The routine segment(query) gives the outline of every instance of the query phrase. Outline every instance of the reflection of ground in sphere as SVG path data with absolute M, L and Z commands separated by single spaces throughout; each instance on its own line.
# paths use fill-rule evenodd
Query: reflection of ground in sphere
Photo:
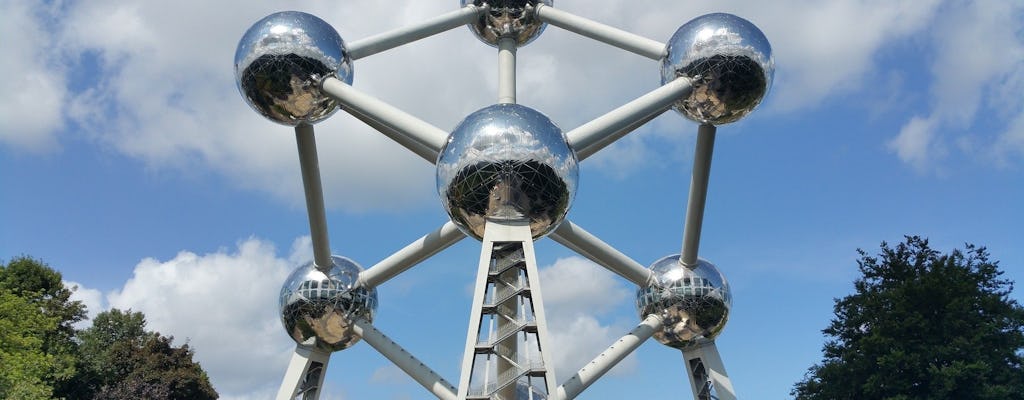
M 660 342 L 668 346 L 681 349 L 705 339 L 714 339 L 725 326 L 731 306 L 731 295 L 727 281 L 714 265 L 704 260 L 699 260 L 696 266 L 688 268 L 679 262 L 679 255 L 672 255 L 656 261 L 651 267 L 653 282 L 647 287 L 640 289 L 637 294 L 637 305 L 641 319 L 653 314 L 662 315 L 664 322 L 663 328 L 655 333 L 654 337 Z
M 256 111 L 272 121 L 291 126 L 303 123 L 315 123 L 328 117 L 338 109 L 337 102 L 320 91 L 319 84 L 324 77 L 334 76 L 348 83 L 352 81 L 351 62 L 341 38 L 333 28 L 321 19 L 306 13 L 287 11 L 273 14 L 257 22 L 248 30 L 240 41 L 235 54 L 235 71 L 238 88 L 246 102 Z
M 489 12 L 481 15 L 478 20 L 468 25 L 475 34 L 481 41 L 496 47 L 500 38 L 507 37 L 513 38 L 518 46 L 523 46 L 536 39 L 543 31 L 547 25 L 536 18 L 533 9 L 538 3 L 551 6 L 553 0 L 461 0 L 462 7 L 471 4 L 481 6 L 486 3 L 489 7 Z
M 338 256 L 332 256 L 334 265 L 326 271 L 319 270 L 312 262 L 298 268 L 291 274 L 282 288 L 279 300 L 281 318 L 285 328 L 291 338 L 300 344 L 311 345 L 326 351 L 337 351 L 349 348 L 361 338 L 353 332 L 352 322 L 359 317 L 371 323 L 377 306 L 377 296 L 375 288 L 355 287 L 361 268 L 351 260 Z
M 693 82 L 693 92 L 675 104 L 675 109 L 688 118 L 702 123 L 721 124 L 737 121 L 750 112 L 760 103 L 770 87 L 774 72 L 774 64 L 770 45 L 761 31 L 750 22 L 730 14 L 716 13 L 698 17 L 679 28 L 670 40 L 667 47 L 668 55 L 662 62 L 661 71 L 663 84 L 682 76 L 691 78 Z
M 558 226 L 566 215 L 576 188 L 578 174 L 576 154 L 570 149 L 561 131 L 547 117 L 532 109 L 517 104 L 498 104 L 474 112 L 458 125 L 441 151 L 437 165 L 437 184 L 440 197 L 453 222 L 464 232 L 479 239 L 483 237 L 486 220 L 528 220 L 534 238 L 542 237 Z

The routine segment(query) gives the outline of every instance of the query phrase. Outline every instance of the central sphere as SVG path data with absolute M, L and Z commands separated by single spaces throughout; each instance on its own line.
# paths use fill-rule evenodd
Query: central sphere
M 534 8 L 539 4 L 552 6 L 552 0 L 460 0 L 463 7 L 470 4 L 480 7 L 485 4 L 489 6 L 489 11 L 483 14 L 474 22 L 469 24 L 470 28 L 480 40 L 492 46 L 496 46 L 501 38 L 514 38 L 517 47 L 525 45 L 537 38 L 544 30 L 546 24 L 537 19 L 534 13 Z
M 360 318 L 372 323 L 378 302 L 375 288 L 356 287 L 356 283 L 361 269 L 356 263 L 346 257 L 332 256 L 333 266 L 322 271 L 311 262 L 296 269 L 288 278 L 282 288 L 279 300 L 281 320 L 290 337 L 298 344 L 310 345 L 328 352 L 343 350 L 355 344 L 361 338 L 353 331 L 352 322 Z
M 691 267 L 683 266 L 678 254 L 665 257 L 657 261 L 650 267 L 654 279 L 648 286 L 640 289 L 637 294 L 637 305 L 641 320 L 654 313 L 663 316 L 664 326 L 654 334 L 655 339 L 667 346 L 682 349 L 705 340 L 714 339 L 725 326 L 731 306 L 731 294 L 728 283 L 716 267 L 705 260 L 699 259 L 696 266 Z
M 686 77 L 692 80 L 693 89 L 690 95 L 679 100 L 675 105 L 675 109 L 689 119 L 702 123 L 721 124 L 737 121 L 752 111 L 761 101 L 771 86 L 774 72 L 774 62 L 770 45 L 764 34 L 751 22 L 731 14 L 715 13 L 698 17 L 680 27 L 667 43 L 667 56 L 662 60 L 661 71 L 663 84 L 680 77 Z
M 578 173 L 577 158 L 559 128 L 544 115 L 530 108 L 515 104 L 497 104 L 479 110 L 466 117 L 453 131 L 441 151 L 437 164 L 437 187 L 442 202 L 452 221 L 465 233 L 482 240 L 486 220 L 521 220 L 529 222 L 533 238 L 537 239 L 551 232 L 561 223 L 568 211 L 577 186 Z
M 302 123 L 316 123 L 332 115 L 338 108 L 337 102 L 320 91 L 320 83 L 323 78 L 330 76 L 351 84 L 352 80 L 351 60 L 340 36 L 328 23 L 313 15 L 294 11 L 285 11 L 269 15 L 257 22 L 244 34 L 237 47 L 234 62 L 238 88 L 245 101 L 258 113 L 275 122 L 290 126 L 295 126 Z

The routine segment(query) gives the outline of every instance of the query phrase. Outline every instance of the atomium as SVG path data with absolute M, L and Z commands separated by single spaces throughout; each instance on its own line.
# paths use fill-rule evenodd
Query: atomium
M 667 56 L 662 60 L 661 71 L 663 84 L 680 77 L 686 77 L 692 79 L 693 89 L 689 96 L 679 100 L 673 107 L 685 117 L 700 123 L 721 124 L 737 121 L 755 109 L 769 90 L 774 75 L 774 62 L 770 45 L 763 33 L 753 23 L 732 14 L 715 13 L 698 17 L 680 27 L 667 43 Z
M 300 345 L 310 345 L 328 352 L 343 350 L 355 344 L 361 338 L 353 332 L 352 324 L 357 318 L 372 322 L 378 302 L 376 288 L 357 287 L 356 283 L 361 269 L 356 263 L 346 257 L 332 256 L 333 264 L 329 269 L 321 270 L 311 262 L 296 269 L 287 279 L 280 292 L 279 302 L 281 319 L 285 329 L 291 338 Z
M 538 3 L 551 6 L 553 0 L 461 0 L 462 7 L 471 4 L 479 7 L 485 4 L 489 7 L 488 12 L 480 16 L 477 21 L 469 25 L 474 34 L 482 41 L 492 46 L 496 46 L 501 38 L 513 38 L 517 46 L 524 46 L 538 37 L 547 25 L 538 20 L 533 11 Z
M 698 259 L 697 265 L 690 267 L 681 264 L 679 255 L 671 255 L 656 261 L 650 268 L 653 278 L 649 285 L 638 290 L 637 297 L 637 306 L 641 319 L 653 314 L 661 315 L 664 321 L 663 328 L 654 333 L 654 338 L 666 346 L 682 349 L 701 341 L 714 339 L 722 330 L 726 324 L 731 306 L 731 295 L 728 283 L 724 277 L 714 265 L 702 259 Z
M 569 209 L 577 186 L 578 174 L 577 158 L 559 128 L 544 115 L 530 108 L 515 104 L 497 104 L 479 110 L 469 115 L 455 128 L 441 152 L 437 164 L 437 187 L 444 207 L 453 221 L 463 232 L 481 240 L 487 220 L 528 220 L 534 238 L 540 238 L 555 229 L 563 220 Z
M 290 126 L 295 126 L 302 123 L 316 123 L 332 115 L 339 107 L 335 100 L 321 93 L 318 85 L 324 77 L 333 76 L 351 85 L 352 79 L 352 66 L 344 42 L 336 31 L 324 21 L 312 15 L 294 11 L 285 11 L 269 15 L 254 24 L 242 37 L 237 47 L 234 61 L 237 86 L 245 101 L 258 113 L 275 122 Z

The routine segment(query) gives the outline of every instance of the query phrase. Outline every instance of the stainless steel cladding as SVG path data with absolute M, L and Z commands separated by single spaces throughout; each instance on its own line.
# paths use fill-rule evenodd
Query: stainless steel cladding
M 664 322 L 663 328 L 654 333 L 654 338 L 666 346 L 682 349 L 706 339 L 714 339 L 722 330 L 726 324 L 731 306 L 731 293 L 727 281 L 715 266 L 700 258 L 695 266 L 684 266 L 680 261 L 679 255 L 671 255 L 656 261 L 650 268 L 652 272 L 652 282 L 646 287 L 639 289 L 637 296 L 637 306 L 641 319 L 653 314 L 662 315 Z
M 546 24 L 538 20 L 532 10 L 538 3 L 551 6 L 553 0 L 461 0 L 462 7 L 471 4 L 478 6 L 488 5 L 489 10 L 480 16 L 476 22 L 469 24 L 470 28 L 480 40 L 492 46 L 496 46 L 500 38 L 511 38 L 515 40 L 517 46 L 523 46 L 537 38 L 545 30 Z
M 281 320 L 289 336 L 298 344 L 313 346 L 329 352 L 342 350 L 352 346 L 361 338 L 353 332 L 352 324 L 357 318 L 372 322 L 378 303 L 376 289 L 355 286 L 361 269 L 356 263 L 346 257 L 332 256 L 333 265 L 328 268 L 319 268 L 311 262 L 298 268 L 289 276 L 281 290 L 279 300 Z
M 528 220 L 534 238 L 540 238 L 555 229 L 563 220 L 569 209 L 577 187 L 578 173 L 577 159 L 560 129 L 544 115 L 530 108 L 515 104 L 497 104 L 472 113 L 455 128 L 441 152 L 437 164 L 437 187 L 443 205 L 454 223 L 464 232 L 478 239 L 482 239 L 486 220 Z
M 662 60 L 661 71 L 663 84 L 682 76 L 692 79 L 693 87 L 692 93 L 675 104 L 675 109 L 688 118 L 701 123 L 722 124 L 737 121 L 756 108 L 770 88 L 774 73 L 774 62 L 770 44 L 762 32 L 750 22 L 734 15 L 722 13 L 715 13 L 698 17 L 680 27 L 671 38 L 667 45 L 667 57 Z
M 257 22 L 244 34 L 237 47 L 234 60 L 237 85 L 242 97 L 258 113 L 275 122 L 290 126 L 306 123 L 312 124 L 327 118 L 338 109 L 338 102 L 320 92 L 320 82 L 324 77 L 333 76 L 351 85 L 352 79 L 352 66 L 342 38 L 330 25 L 317 17 L 302 12 L 286 11 L 270 15 Z

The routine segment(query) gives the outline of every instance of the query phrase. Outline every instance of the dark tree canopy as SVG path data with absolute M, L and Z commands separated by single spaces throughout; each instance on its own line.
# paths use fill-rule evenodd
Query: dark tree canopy
M 944 255 L 930 248 L 927 240 L 914 236 L 893 247 L 883 242 L 877 257 L 860 250 L 859 268 L 863 276 L 855 281 L 855 293 L 837 300 L 834 307 L 835 317 L 823 332 L 829 338 L 823 348 L 824 361 L 811 367 L 804 379 L 796 384 L 791 394 L 800 399 L 1024 399 L 1024 308 L 1009 296 L 1013 289 L 1013 283 L 1003 278 L 997 261 L 991 261 L 985 248 L 971 245 Z
M 80 302 L 70 300 L 73 289 L 65 287 L 61 274 L 41 261 L 28 257 L 19 257 L 6 264 L 0 264 L 0 399 L 150 399 L 163 400 L 192 399 L 204 400 L 218 397 L 206 374 L 193 359 L 194 352 L 187 344 L 176 348 L 172 345 L 173 339 L 145 329 L 146 323 L 143 313 L 115 309 L 99 313 L 90 328 L 76 331 L 74 324 L 86 319 L 86 309 Z

